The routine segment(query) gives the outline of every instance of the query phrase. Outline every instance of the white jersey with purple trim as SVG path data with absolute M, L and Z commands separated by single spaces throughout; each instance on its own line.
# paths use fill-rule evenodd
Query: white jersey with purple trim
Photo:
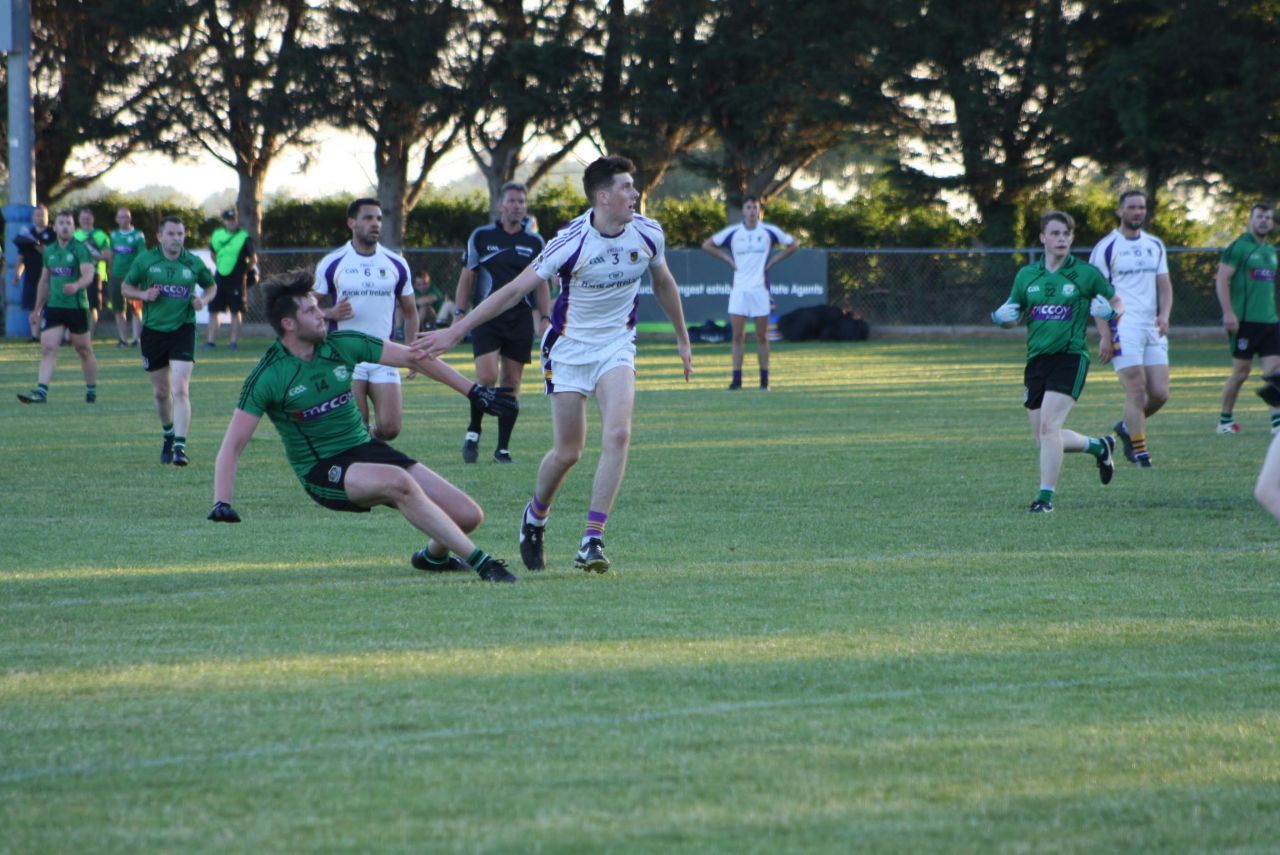
M 392 338 L 397 297 L 412 293 L 408 264 L 402 256 L 377 244 L 372 255 L 362 255 L 349 243 L 326 255 L 316 269 L 314 290 L 317 295 L 332 294 L 334 304 L 346 296 L 354 312 L 352 318 L 330 323 L 330 327 L 343 330 L 355 330 L 384 340 Z
M 1161 240 L 1143 231 L 1134 239 L 1127 238 L 1117 228 L 1096 245 L 1089 260 L 1110 282 L 1124 302 L 1126 310 L 1120 322 L 1127 326 L 1154 327 L 1158 308 L 1157 275 L 1168 275 L 1167 253 Z
M 768 289 L 768 281 L 765 268 L 775 245 L 789 246 L 795 241 L 789 234 L 770 224 L 759 222 L 755 228 L 747 228 L 741 223 L 728 226 L 713 235 L 711 240 L 718 246 L 728 249 L 734 260 L 735 270 L 733 280 L 733 289 Z
M 633 336 L 641 278 L 646 269 L 664 263 L 665 237 L 660 223 L 636 214 L 618 235 L 606 236 L 592 225 L 592 212 L 588 211 L 564 226 L 532 263 L 536 273 L 547 281 L 559 283 L 560 292 L 552 309 L 551 324 L 559 335 L 571 340 L 593 345 L 609 344 L 622 336 Z

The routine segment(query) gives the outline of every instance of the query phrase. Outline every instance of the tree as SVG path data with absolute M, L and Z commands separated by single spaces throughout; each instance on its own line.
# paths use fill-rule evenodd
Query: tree
M 343 34 L 328 52 L 337 77 L 331 109 L 339 124 L 362 129 L 373 138 L 378 194 L 384 213 L 382 241 L 395 248 L 402 247 L 406 215 L 423 196 L 430 171 L 453 145 L 461 126 L 462 97 L 444 61 L 450 46 L 460 40 L 467 19 L 454 0 L 405 4 L 371 0 L 348 0 L 326 11 L 334 30 Z
M 166 93 L 168 82 L 154 71 L 167 65 L 173 53 L 173 39 L 190 15 L 181 0 L 102 0 L 92 5 L 72 0 L 48 0 L 32 4 L 34 151 L 37 199 L 54 204 L 71 192 L 92 184 L 130 154 L 160 145 L 166 127 L 149 113 L 149 105 Z M 7 137 L 7 116 L 0 116 L 0 123 Z M 0 69 L 0 86 L 8 82 Z
M 905 4 L 919 11 L 912 25 L 899 31 L 894 47 L 898 72 L 889 80 L 924 149 L 937 157 L 958 161 L 962 171 L 955 176 L 942 176 L 916 168 L 906 172 L 919 186 L 931 189 L 962 189 L 973 199 L 982 223 L 982 241 L 988 245 L 1009 246 L 1014 242 L 1020 200 L 1044 183 L 1060 163 L 1053 136 L 1056 108 L 1075 83 L 1063 0 L 976 0 L 963 4 L 935 1 L 923 5 Z
M 1273 95 L 1273 45 L 1279 37 L 1274 15 L 1262 14 L 1262 2 L 1224 4 L 1215 0 L 1181 0 L 1172 3 L 1149 0 L 1093 0 L 1072 30 L 1082 47 L 1081 84 L 1064 103 L 1058 123 L 1070 156 L 1090 158 L 1110 171 L 1133 170 L 1140 174 L 1154 215 L 1159 194 L 1171 179 L 1225 173 L 1240 187 L 1275 190 L 1277 161 L 1265 162 L 1275 143 L 1277 101 Z
M 486 181 L 492 206 L 496 209 L 503 183 L 516 179 L 517 171 L 526 164 L 530 145 L 536 138 L 553 142 L 557 148 L 534 164 L 525 181 L 531 188 L 570 152 L 586 134 L 597 106 L 595 60 L 590 49 L 599 35 L 584 22 L 591 8 L 584 0 L 542 0 L 530 5 L 520 0 L 475 0 L 475 9 L 453 65 L 466 93 L 464 135 L 467 146 Z
M 883 20 L 876 2 L 811 2 L 799 5 L 779 0 L 743 0 L 729 4 L 716 4 L 706 49 L 701 55 L 700 77 L 707 120 L 714 132 L 714 143 L 689 159 L 696 168 L 720 181 L 731 219 L 736 219 L 743 197 L 755 196 L 766 202 L 782 190 L 820 154 L 844 142 L 874 138 L 891 124 L 892 107 L 880 84 L 878 48 Z
M 624 0 L 609 0 L 605 29 L 598 120 L 592 133 L 600 150 L 630 158 L 638 165 L 634 178 L 643 211 L 648 193 L 660 182 L 673 161 L 710 133 L 702 102 L 704 81 L 699 60 L 705 49 L 703 28 L 707 25 L 711 6 L 710 0 L 653 0 L 628 12 Z
M 188 150 L 199 147 L 236 172 L 238 180 L 237 208 L 241 224 L 256 238 L 260 238 L 260 209 L 267 169 L 285 147 L 303 142 L 305 132 L 324 117 L 327 85 L 317 41 L 319 20 L 306 0 L 193 0 L 197 19 L 186 29 L 184 49 L 169 69 L 178 95 L 168 101 L 161 112 L 179 133 L 175 144 Z

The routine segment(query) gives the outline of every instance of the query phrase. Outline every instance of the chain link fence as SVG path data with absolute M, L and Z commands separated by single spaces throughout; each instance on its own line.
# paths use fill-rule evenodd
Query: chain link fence
M 850 310 L 877 326 L 960 326 L 989 324 L 989 312 L 1006 298 L 1018 269 L 1040 257 L 1035 250 L 828 249 L 828 303 Z M 1174 290 L 1174 324 L 1180 326 L 1219 326 L 1221 314 L 1212 286 L 1221 250 L 1212 248 L 1170 248 L 1169 268 Z M 403 252 L 415 274 L 425 271 L 443 291 L 451 294 L 462 266 L 461 248 L 412 249 Z M 299 267 L 314 269 L 328 250 L 314 249 L 260 250 L 259 265 L 262 278 Z M 266 323 L 260 289 L 251 290 L 245 320 Z

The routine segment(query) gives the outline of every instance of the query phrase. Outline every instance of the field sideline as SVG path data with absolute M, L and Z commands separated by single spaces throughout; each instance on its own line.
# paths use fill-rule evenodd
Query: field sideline
M 1213 435 L 1228 360 L 1225 343 L 1175 340 L 1172 403 L 1151 422 L 1152 471 L 1122 463 L 1112 486 L 1100 487 L 1091 457 L 1069 454 L 1051 516 L 1026 514 L 1037 487 L 1036 452 L 1020 405 L 1022 340 L 993 338 L 777 346 L 772 368 L 776 391 L 727 393 L 728 345 L 695 345 L 695 381 L 685 386 L 672 345 L 643 342 L 631 465 L 605 536 L 615 569 L 600 577 L 571 570 L 599 442 L 593 434 L 552 513 L 545 574 L 519 568 L 515 524 L 550 436 L 547 401 L 529 384 L 508 467 L 489 464 L 497 424 L 487 419 L 479 466 L 463 466 L 459 450 L 468 410 L 461 396 L 419 379 L 407 384 L 403 449 L 468 490 L 489 514 L 475 540 L 512 564 L 523 584 L 490 587 L 469 574 L 427 579 L 407 563 L 422 541 L 392 510 L 339 516 L 304 497 L 267 422 L 245 452 L 234 504 L 245 519 L 238 527 L 208 524 L 214 456 L 240 387 L 267 339 L 196 357 L 188 469 L 159 466 L 159 428 L 137 352 L 99 346 L 99 403 L 86 406 L 75 352 L 64 347 L 47 407 L 22 407 L 13 397 L 35 382 L 37 346 L 0 342 L 0 798 L 0 852 L 73 851 L 1019 852 L 1274 851 L 1280 847 L 1280 526 L 1252 501 L 1252 485 L 1269 440 L 1266 411 L 1248 383 L 1237 410 L 1242 436 Z M 1096 435 L 1119 419 L 1123 396 L 1110 368 L 1096 365 L 1067 427 Z M 471 374 L 463 348 L 449 361 Z

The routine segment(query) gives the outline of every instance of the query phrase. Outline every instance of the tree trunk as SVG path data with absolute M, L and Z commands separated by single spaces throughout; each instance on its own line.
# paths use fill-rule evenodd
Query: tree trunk
M 403 248 L 407 212 L 406 192 L 408 163 L 407 148 L 398 141 L 380 140 L 376 143 L 377 195 L 382 207 L 383 219 L 380 243 L 398 252 Z
M 1019 241 L 1016 231 L 1016 205 L 1003 199 L 997 198 L 979 204 L 980 219 L 982 224 L 981 239 L 983 246 L 996 248 L 1015 247 Z M 1038 221 L 1039 213 L 1034 215 Z
M 268 164 L 260 161 L 248 162 L 242 161 L 237 163 L 236 170 L 239 182 L 236 205 L 239 225 L 248 231 L 257 246 L 261 248 L 262 244 L 261 225 L 261 204 Z

